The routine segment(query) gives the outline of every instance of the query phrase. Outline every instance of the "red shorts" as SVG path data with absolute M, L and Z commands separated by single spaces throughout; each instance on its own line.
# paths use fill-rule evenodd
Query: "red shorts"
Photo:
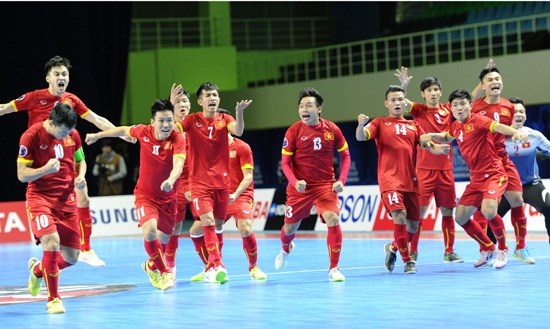
M 240 198 L 240 197 L 229 205 L 227 209 L 227 214 L 225 218 L 225 221 L 229 220 L 232 217 L 234 217 L 235 221 L 248 219 L 253 220 L 253 214 L 252 210 L 253 208 L 253 201 L 248 197 Z
M 75 204 L 74 211 L 67 211 L 59 210 L 46 203 L 37 202 L 34 200 L 26 203 L 27 213 L 36 242 L 37 246 L 40 242 L 40 238 L 45 235 L 57 232 L 60 238 L 60 245 L 71 248 L 80 249 L 80 241 L 81 237 L 80 232 L 80 227 Z
M 508 177 L 508 184 L 506 188 L 506 191 L 517 191 L 523 193 L 523 188 L 520 176 L 513 162 L 510 160 L 508 156 L 505 157 L 501 159 L 505 170 Z
M 507 178 L 503 169 L 497 174 L 495 174 L 485 178 L 484 175 L 471 175 L 471 182 L 467 185 L 463 194 L 460 198 L 458 204 L 466 206 L 473 206 L 480 209 L 483 198 L 484 199 L 495 199 L 500 202 L 502 196 L 506 190 L 507 184 Z
M 138 227 L 140 227 L 146 222 L 152 219 L 157 219 L 157 229 L 168 235 L 172 234 L 176 221 L 177 208 L 175 199 L 170 200 L 169 202 L 159 203 L 153 202 L 150 198 L 141 196 L 140 197 L 136 196 L 135 205 L 137 216 L 139 223 Z
M 309 217 L 313 205 L 315 205 L 317 212 L 324 222 L 322 215 L 325 211 L 331 211 L 339 214 L 340 210 L 338 206 L 338 194 L 332 190 L 333 182 L 327 182 L 329 183 L 312 186 L 307 186 L 306 190 L 302 193 L 298 192 L 293 186 L 288 185 L 286 192 L 287 194 L 285 216 L 284 222 L 290 224 L 298 223 L 305 218 Z
M 421 206 L 428 206 L 432 196 L 435 198 L 436 207 L 442 207 L 451 209 L 456 207 L 456 195 L 453 169 L 444 170 L 417 169 L 417 176 L 419 180 L 419 201 Z
M 420 217 L 420 212 L 419 197 L 418 193 L 412 192 L 408 192 L 398 191 L 392 190 L 394 191 L 381 191 L 381 198 L 385 208 L 391 218 L 391 212 L 402 210 L 406 210 L 408 220 L 419 221 Z
M 222 219 L 226 218 L 227 209 L 229 201 L 229 194 L 230 194 L 228 189 L 216 189 L 216 190 L 201 188 L 196 188 L 192 190 L 192 203 L 194 211 L 197 217 L 199 217 L 204 214 L 208 212 L 213 212 L 214 218 L 217 219 Z

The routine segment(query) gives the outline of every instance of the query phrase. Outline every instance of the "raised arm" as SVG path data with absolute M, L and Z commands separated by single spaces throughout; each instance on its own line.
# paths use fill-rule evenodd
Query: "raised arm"
M 365 126 L 368 122 L 369 121 L 369 117 L 364 114 L 359 114 L 358 117 L 358 124 L 356 130 L 356 139 L 359 141 L 363 141 L 367 138 L 365 130 Z
M 405 92 L 405 96 L 407 93 L 408 87 L 413 77 L 408 75 L 408 68 L 403 66 L 402 65 L 401 69 L 397 69 L 393 76 L 395 76 L 399 79 L 401 88 L 403 88 Z M 413 103 L 410 99 L 407 98 L 406 101 L 407 104 L 405 110 L 409 112 L 411 108 Z
M 97 133 L 91 133 L 86 135 L 85 142 L 89 145 L 90 145 L 94 143 L 98 140 L 102 138 L 113 137 L 131 137 L 129 133 L 131 127 L 129 126 L 122 126 L 118 127 L 114 127 Z
M 231 123 L 228 127 L 229 132 L 233 135 L 237 136 L 241 136 L 243 134 L 244 130 L 244 120 L 243 115 L 244 109 L 245 109 L 251 104 L 252 100 L 242 100 L 238 102 L 237 101 L 235 109 L 236 113 L 235 119 L 235 123 Z

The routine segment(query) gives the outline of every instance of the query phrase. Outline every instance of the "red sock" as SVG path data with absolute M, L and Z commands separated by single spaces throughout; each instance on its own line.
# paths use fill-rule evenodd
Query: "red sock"
M 220 257 L 222 257 L 222 249 L 224 241 L 223 236 L 223 230 L 220 231 L 216 230 L 215 230 L 218 241 L 218 248 L 220 253 Z
M 288 253 L 290 252 L 289 248 L 290 244 L 295 237 L 295 234 L 287 235 L 284 230 L 284 225 L 281 229 L 280 233 L 280 237 L 282 244 L 282 250 Z
M 525 249 L 525 240 L 527 233 L 527 220 L 524 211 L 523 207 L 519 206 L 521 207 L 516 207 L 511 209 L 511 221 L 514 228 L 515 235 L 516 239 L 516 249 Z
M 472 220 L 468 220 L 462 227 L 468 235 L 478 242 L 480 246 L 480 251 L 489 250 L 494 249 L 494 244 L 480 226 L 477 221 Z
M 90 238 L 92 231 L 92 219 L 89 206 L 85 208 L 77 208 L 77 216 L 80 224 L 81 234 L 81 245 L 80 247 L 81 251 L 89 251 L 91 248 L 90 242 Z
M 479 209 L 475 211 L 473 215 L 473 220 L 477 222 L 480 227 L 485 234 L 487 233 L 488 221 Z
M 249 262 L 249 271 L 256 266 L 257 260 L 257 242 L 254 233 L 252 233 L 247 237 L 242 237 L 243 247 L 243 249 L 247 258 Z
M 410 252 L 418 252 L 418 247 L 419 241 L 422 225 L 422 219 L 420 219 L 419 222 L 418 230 L 411 236 L 411 234 L 409 234 L 410 248 Z
M 149 257 L 148 264 L 147 264 L 151 270 L 158 269 L 162 273 L 168 272 L 166 265 L 163 258 L 162 247 L 161 242 L 157 239 L 152 241 L 148 241 L 144 240 L 144 246 L 147 253 Z
M 59 270 L 61 270 L 73 265 L 73 264 L 66 262 L 62 257 L 61 252 L 59 252 L 59 254 L 57 256 L 57 262 Z
M 206 266 L 208 263 L 208 252 L 207 252 L 203 234 L 200 236 L 192 236 L 191 238 L 193 243 L 195 247 L 195 249 L 199 257 Z
M 59 269 L 58 265 L 57 260 L 61 253 L 60 251 L 43 251 L 43 257 L 41 263 L 42 271 L 42 275 L 46 283 L 48 294 L 48 302 L 56 298 L 60 298 L 58 290 L 59 276 Z
M 204 237 L 205 244 L 208 254 L 208 263 L 214 266 L 222 266 L 221 255 L 218 248 L 218 239 L 215 232 L 215 225 L 202 226 Z
M 342 244 L 342 233 L 340 225 L 335 225 L 337 226 L 332 226 L 328 227 L 327 242 L 328 249 L 329 253 L 330 269 L 338 267 L 341 252 Z
M 498 244 L 498 248 L 501 250 L 507 250 L 508 248 L 506 242 L 506 237 L 503 220 L 502 220 L 501 216 L 497 214 L 493 219 L 488 221 L 488 223 L 496 239 Z
M 453 216 L 442 216 L 442 226 L 443 236 L 445 248 L 445 253 L 449 253 L 453 252 L 453 249 L 455 241 L 455 224 Z
M 171 235 L 165 249 L 165 259 L 168 267 L 173 267 L 175 266 L 176 254 L 179 243 L 179 235 Z
M 393 244 L 397 246 L 399 252 L 404 263 L 411 261 L 411 259 L 408 244 L 409 243 L 408 238 L 408 233 L 406 229 L 406 224 L 394 224 L 394 242 Z

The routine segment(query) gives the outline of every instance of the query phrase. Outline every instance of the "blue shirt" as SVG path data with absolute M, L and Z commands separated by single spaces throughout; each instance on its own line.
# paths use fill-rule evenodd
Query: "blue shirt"
M 536 159 L 537 150 L 550 157 L 550 141 L 540 132 L 528 127 L 523 127 L 518 130 L 528 135 L 528 141 L 524 142 L 514 142 L 508 137 L 505 141 L 506 150 L 517 169 L 523 185 L 535 183 L 540 181 L 539 171 Z

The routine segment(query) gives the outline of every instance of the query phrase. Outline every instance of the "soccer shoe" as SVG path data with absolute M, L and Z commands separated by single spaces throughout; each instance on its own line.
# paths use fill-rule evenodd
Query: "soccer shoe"
M 334 282 L 341 282 L 345 281 L 345 276 L 341 273 L 339 269 L 335 267 L 329 270 L 329 281 Z
M 54 299 L 48 302 L 47 301 L 46 307 L 47 313 L 52 314 L 58 314 L 65 313 L 66 311 L 61 300 L 58 298 L 54 298 Z
M 444 253 L 444 262 L 449 263 L 460 263 L 464 262 L 464 259 L 454 252 Z
M 495 269 L 501 269 L 505 267 L 508 261 L 508 250 L 506 249 L 504 250 L 498 250 L 496 256 L 496 257 L 492 265 Z
M 267 274 L 262 271 L 257 265 L 250 270 L 250 275 L 251 279 L 256 280 L 266 280 L 267 278 Z
M 33 296 L 37 296 L 40 292 L 43 279 L 38 277 L 34 274 L 34 268 L 40 264 L 40 262 L 35 257 L 29 259 L 28 266 L 30 274 L 29 273 L 28 286 L 29 293 Z
M 91 249 L 87 251 L 81 251 L 78 258 L 78 261 L 86 263 L 92 266 L 105 266 L 105 262 L 99 258 L 93 249 Z
M 286 267 L 288 260 L 288 256 L 290 252 L 294 249 L 295 245 L 294 241 L 292 241 L 289 246 L 289 251 L 288 253 L 286 252 L 282 249 L 276 257 L 275 260 L 275 265 L 274 265 L 276 270 L 279 270 L 285 267 Z
M 474 263 L 474 267 L 477 268 L 485 265 L 490 266 L 491 266 L 497 253 L 496 247 L 495 249 L 482 251 L 480 254 L 480 258 Z
M 159 285 L 159 289 L 163 291 L 164 291 L 170 288 L 174 285 L 175 281 L 175 276 L 170 272 L 165 272 L 160 275 Z
M 200 282 L 204 281 L 205 277 L 205 270 L 202 270 L 201 272 L 191 277 L 190 280 L 192 282 Z
M 521 249 L 518 249 L 514 250 L 513 256 L 521 261 L 526 263 L 529 264 L 535 264 L 535 260 L 531 257 L 527 249 L 525 248 Z
M 161 280 L 162 278 L 158 270 L 153 270 L 149 269 L 149 268 L 146 261 L 143 261 L 141 265 L 142 268 L 146 273 L 153 287 L 160 289 L 161 289 Z
M 418 252 L 411 252 L 410 255 L 411 259 L 415 262 L 417 261 L 418 256 Z
M 390 247 L 392 243 L 387 243 L 389 244 L 384 245 L 384 251 L 386 256 L 384 266 L 385 264 L 385 267 L 388 272 L 392 272 L 394 268 L 396 260 L 396 253 L 391 251 Z
M 404 273 L 407 274 L 416 274 L 417 270 L 416 269 L 415 262 L 413 261 L 408 261 L 404 266 Z
M 222 284 L 228 282 L 227 270 L 222 266 L 213 267 L 204 272 L 204 280 L 205 282 L 214 283 L 218 283 Z

